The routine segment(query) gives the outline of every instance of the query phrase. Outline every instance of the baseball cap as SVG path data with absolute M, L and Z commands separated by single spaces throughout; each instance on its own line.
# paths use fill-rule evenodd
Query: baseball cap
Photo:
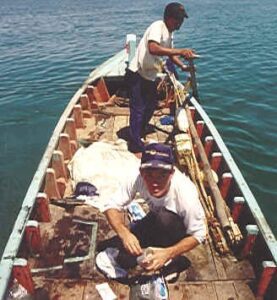
M 178 20 L 183 20 L 184 18 L 188 18 L 187 12 L 185 10 L 184 6 L 181 4 L 177 2 L 171 2 L 173 3 L 169 3 L 165 8 L 164 13 L 164 18 L 168 18 L 171 17 Z
M 170 146 L 164 144 L 158 143 L 151 143 L 146 146 L 144 151 L 142 154 L 141 163 L 141 167 L 142 169 L 147 168 L 160 168 L 170 170 L 172 169 L 174 163 L 174 159 L 172 150 Z

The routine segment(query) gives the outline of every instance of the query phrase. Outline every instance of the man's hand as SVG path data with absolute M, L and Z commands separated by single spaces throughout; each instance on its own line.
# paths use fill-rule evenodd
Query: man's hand
M 189 49 L 185 48 L 186 49 L 181 49 L 181 53 L 180 55 L 184 57 L 186 59 L 191 59 L 197 56 L 195 51 L 193 49 Z
M 195 247 L 199 244 L 199 242 L 196 238 L 192 236 L 189 236 L 184 238 L 176 244 L 172 246 L 165 248 L 158 248 L 150 247 L 148 248 L 150 253 L 142 263 L 142 265 L 147 271 L 151 272 L 159 270 L 162 267 L 171 259 L 173 259 L 181 254 L 189 251 Z
M 148 255 L 142 263 L 143 267 L 148 271 L 150 272 L 154 272 L 158 270 L 164 266 L 170 259 L 170 254 L 167 248 L 151 248 L 153 247 L 149 248 L 152 250 L 151 254 Z
M 125 248 L 130 254 L 138 256 L 142 254 L 142 250 L 139 242 L 135 235 L 131 233 L 129 229 L 125 226 L 122 213 L 119 210 L 111 208 L 104 212 L 110 224 L 120 238 Z
M 184 64 L 184 65 L 181 66 L 182 71 L 187 72 L 191 72 L 192 71 L 196 72 L 196 68 L 193 64 L 193 66 L 189 66 Z
M 120 237 L 125 248 L 129 253 L 133 255 L 138 256 L 142 254 L 142 250 L 139 242 L 135 235 L 133 234 L 128 230 L 127 230 L 123 233 L 125 234 L 121 234 Z

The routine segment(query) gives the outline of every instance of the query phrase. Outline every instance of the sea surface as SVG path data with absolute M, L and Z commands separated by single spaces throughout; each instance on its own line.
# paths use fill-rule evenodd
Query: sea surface
M 0 0 L 0 228 L 0 254 L 2 253 L 26 192 L 53 130 L 68 101 L 86 78 L 91 70 L 124 47 L 126 33 L 136 33 L 140 38 L 148 25 L 153 21 L 161 18 L 166 1 L 157 1 L 143 0 L 138 1 L 110 0 L 101 1 L 91 0 L 49 0 L 45 1 L 33 0 Z M 276 0 L 198 0 L 190 1 L 185 2 L 189 18 L 175 35 L 175 46 L 180 47 L 193 47 L 202 57 L 197 63 L 197 76 L 200 96 L 203 105 L 218 129 L 258 202 L 271 228 L 276 236 L 277 228 L 277 104 L 277 7 Z

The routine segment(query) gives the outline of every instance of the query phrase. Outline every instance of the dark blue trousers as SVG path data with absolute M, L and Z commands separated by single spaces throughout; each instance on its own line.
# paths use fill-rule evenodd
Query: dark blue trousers
M 188 235 L 186 233 L 186 229 L 183 223 L 183 219 L 175 213 L 168 210 L 162 207 L 158 212 L 150 212 L 142 219 L 133 224 L 132 223 L 131 231 L 138 239 L 142 248 L 153 247 L 167 247 L 171 246 L 175 244 Z M 132 255 L 127 252 L 118 236 L 114 236 L 113 238 L 100 242 L 97 247 L 97 251 L 102 251 L 109 247 L 118 248 L 120 251 L 118 256 L 117 261 L 123 268 L 128 269 L 136 266 L 137 262 L 137 257 Z
M 135 223 L 131 231 L 135 235 L 139 241 L 142 248 L 153 247 L 161 247 L 163 248 L 171 246 L 175 244 L 185 237 L 187 236 L 185 227 L 183 223 L 183 219 L 175 213 L 168 210 L 163 207 L 158 213 L 150 212 L 142 219 Z M 128 269 L 134 267 L 137 263 L 137 257 L 127 253 L 120 240 L 119 246 L 121 242 L 120 252 L 117 260 L 120 265 L 124 268 Z
M 130 103 L 130 124 L 131 150 L 140 152 L 144 150 L 144 145 L 141 139 L 146 128 L 153 114 L 157 104 L 157 87 L 155 82 L 147 80 L 142 77 L 137 73 L 134 73 L 128 70 L 127 71 L 127 85 L 129 89 Z

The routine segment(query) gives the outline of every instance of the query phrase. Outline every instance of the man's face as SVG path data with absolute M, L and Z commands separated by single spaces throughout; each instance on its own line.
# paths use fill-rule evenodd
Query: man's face
M 148 190 L 151 196 L 153 196 L 157 198 L 164 196 L 168 191 L 170 186 L 170 182 L 174 172 L 174 169 L 170 170 L 167 170 L 159 168 L 146 168 L 140 170 L 142 176 Z
M 172 18 L 174 17 L 170 17 L 166 20 L 166 24 L 167 26 L 169 31 L 172 32 L 176 30 L 179 30 L 182 24 L 183 24 L 184 18 L 178 19 Z
M 184 18 L 180 19 L 173 19 L 174 21 L 174 30 L 179 30 L 182 24 L 183 24 Z

